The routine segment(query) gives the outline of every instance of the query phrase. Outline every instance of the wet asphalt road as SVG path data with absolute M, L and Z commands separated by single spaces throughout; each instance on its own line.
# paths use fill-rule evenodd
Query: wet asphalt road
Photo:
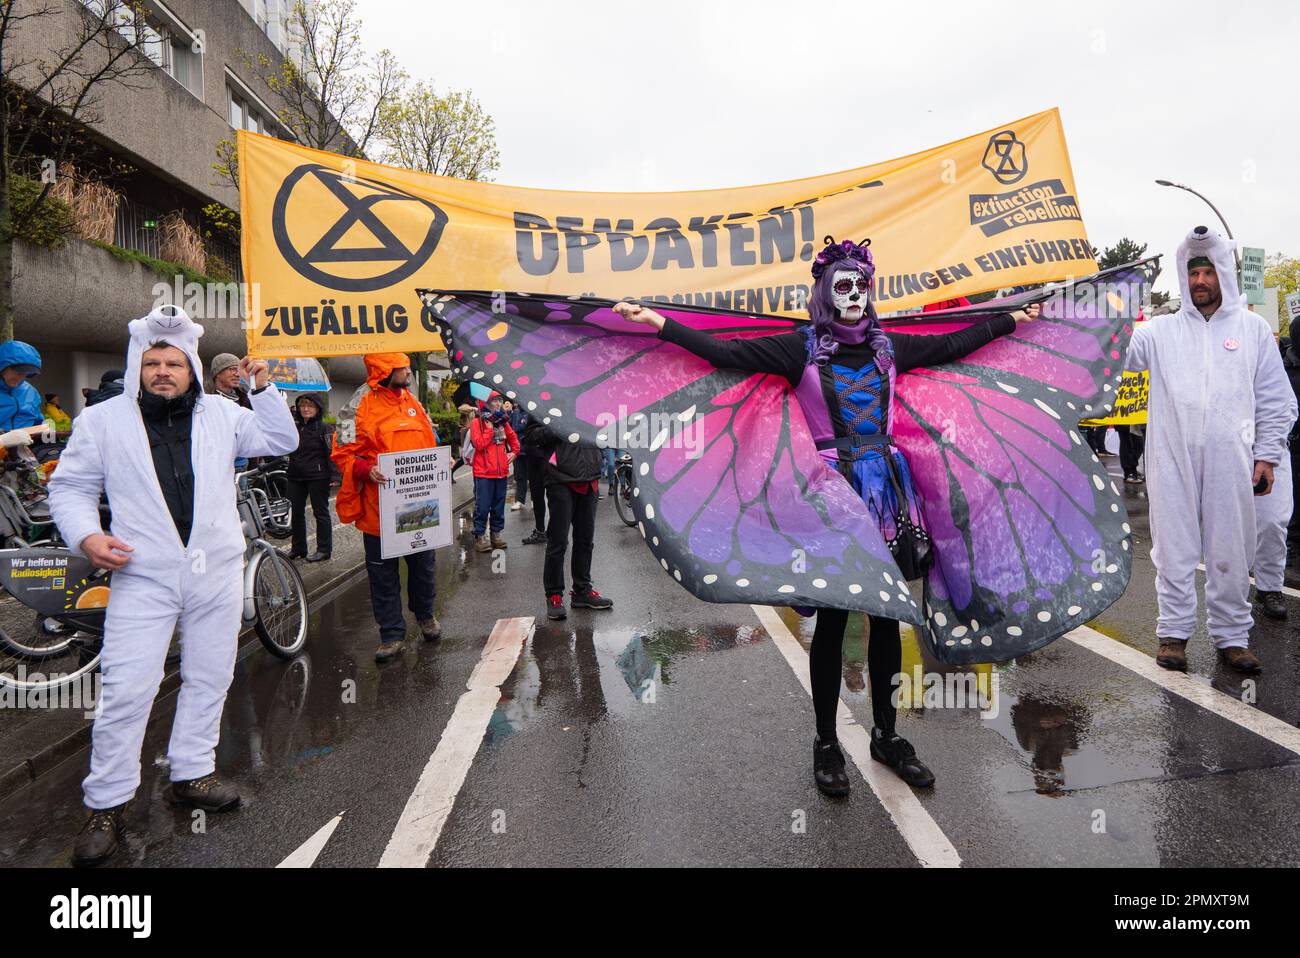
M 540 580 L 543 547 L 519 544 L 531 526 L 531 511 L 507 512 L 506 572 L 493 572 L 493 557 L 454 547 L 439 556 L 439 607 L 445 639 L 425 645 L 412 632 L 406 655 L 383 667 L 373 663 L 375 632 L 364 582 L 313 615 L 308 653 L 288 664 L 259 652 L 241 661 L 226 708 L 217 766 L 245 790 L 242 809 L 201 822 L 164 801 L 170 709 L 159 709 L 146 740 L 143 785 L 130 814 L 128 844 L 110 867 L 277 865 L 341 812 L 344 816 L 315 860 L 318 867 L 377 865 L 498 619 L 535 615 L 535 628 L 507 679 L 429 861 L 431 865 L 819 865 L 916 867 L 904 830 L 849 763 L 854 792 L 847 802 L 824 799 L 811 783 L 812 701 L 751 607 L 701 604 L 661 572 L 635 530 L 621 526 L 608 499 L 600 504 L 595 585 L 617 603 L 612 611 L 572 610 L 564 623 L 545 620 Z M 906 709 L 898 727 L 937 773 L 938 785 L 919 802 L 965 865 L 1300 865 L 1300 755 L 1071 641 L 1061 640 L 1036 654 L 982 672 L 997 680 L 996 714 L 983 719 L 976 707 Z M 66 865 L 82 814 L 78 785 L 87 761 L 83 752 L 0 805 L 0 865 Z M 1092 625 L 1112 640 L 1154 657 L 1156 613 L 1143 493 L 1126 486 L 1136 543 L 1133 579 L 1126 596 Z M 1259 622 L 1252 641 L 1267 670 L 1256 682 L 1257 708 L 1294 726 L 1300 718 L 1300 604 L 1288 596 L 1293 623 Z M 861 621 L 847 636 L 844 700 L 859 723 L 870 728 Z M 1241 697 L 1241 677 L 1220 670 L 1203 631 L 1189 645 L 1190 670 L 1225 696 Z M 905 629 L 904 664 L 934 671 Z M 806 645 L 812 624 L 783 609 L 780 619 Z

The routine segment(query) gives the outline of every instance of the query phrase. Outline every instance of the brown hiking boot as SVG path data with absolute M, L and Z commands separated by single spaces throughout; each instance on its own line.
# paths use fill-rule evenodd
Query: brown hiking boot
M 1162 639 L 1156 659 L 1158 665 L 1163 668 L 1171 670 L 1186 672 L 1187 664 L 1185 649 L 1186 644 L 1185 640 Z
M 423 637 L 425 641 L 436 641 L 440 639 L 442 634 L 440 623 L 436 617 L 431 617 L 426 620 L 418 620 L 418 625 Z
M 487 535 L 475 536 L 475 548 L 477 552 L 484 553 L 492 550 L 492 545 Z
M 1259 660 L 1249 649 L 1241 647 L 1230 647 L 1218 650 L 1220 658 L 1224 665 L 1237 672 L 1247 674 L 1259 674 L 1262 670 L 1262 665 Z
M 172 782 L 170 798 L 172 804 L 185 805 L 211 812 L 221 812 L 235 809 L 240 805 L 241 799 L 238 791 L 234 786 L 219 779 L 213 773 L 196 779 Z
M 494 549 L 504 549 L 508 547 L 507 541 L 502 533 L 492 533 L 490 540 L 491 547 Z
M 73 854 L 73 864 L 78 867 L 91 867 L 100 865 L 114 855 L 118 849 L 123 827 L 122 820 L 126 803 L 112 808 L 98 810 L 88 809 L 90 814 L 76 841 Z

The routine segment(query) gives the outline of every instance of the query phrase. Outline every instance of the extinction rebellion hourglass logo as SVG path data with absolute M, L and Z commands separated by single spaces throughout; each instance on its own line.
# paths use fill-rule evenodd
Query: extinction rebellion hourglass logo
M 1013 130 L 1004 130 L 991 135 L 981 165 L 991 173 L 998 182 L 1004 185 L 1010 185 L 1019 181 L 1026 175 L 1028 168 L 1025 144 L 1019 140 Z
M 343 174 L 318 164 L 305 164 L 294 169 L 284 180 L 273 203 L 272 224 L 275 241 L 286 262 L 303 277 L 322 286 L 345 292 L 367 292 L 388 288 L 411 276 L 429 260 L 440 240 L 449 217 L 435 204 L 385 183 Z M 329 226 L 321 231 L 322 212 Z

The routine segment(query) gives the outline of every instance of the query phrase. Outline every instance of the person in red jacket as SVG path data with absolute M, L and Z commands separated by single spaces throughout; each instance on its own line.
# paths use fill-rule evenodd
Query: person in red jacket
M 472 462 L 475 492 L 474 532 L 477 552 L 486 552 L 496 548 L 507 548 L 507 543 L 503 535 L 505 502 L 513 462 L 520 450 L 519 440 L 503 409 L 504 399 L 499 393 L 493 393 L 480 406 L 480 413 L 470 425 L 470 435 L 474 450 Z M 490 541 L 488 536 L 490 519 Z

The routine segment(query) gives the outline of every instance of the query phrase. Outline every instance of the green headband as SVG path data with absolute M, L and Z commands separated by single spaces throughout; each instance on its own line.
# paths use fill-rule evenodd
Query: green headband
M 1204 256 L 1198 256 L 1189 260 L 1187 267 L 1189 271 L 1193 269 L 1207 267 L 1213 269 L 1213 264 L 1209 258 Z

